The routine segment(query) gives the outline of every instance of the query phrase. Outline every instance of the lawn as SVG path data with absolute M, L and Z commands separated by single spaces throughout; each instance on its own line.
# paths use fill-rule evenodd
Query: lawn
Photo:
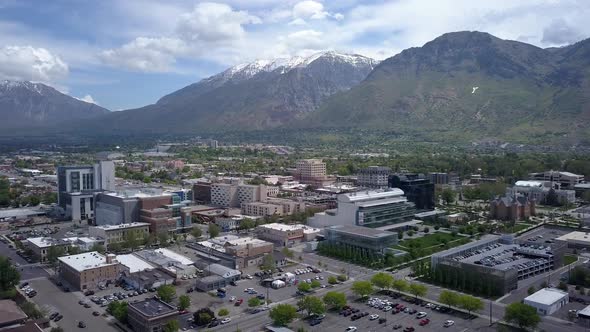
M 422 257 L 447 249 L 465 244 L 471 241 L 469 238 L 457 235 L 446 233 L 436 233 L 432 234 L 429 234 L 419 238 L 410 239 L 402 241 L 396 246 L 394 248 L 407 251 L 409 250 L 417 252 L 417 256 Z
M 573 255 L 564 255 L 564 266 L 565 266 L 577 261 L 577 256 Z
M 507 230 L 513 233 L 516 233 L 528 228 L 532 226 L 532 224 L 522 223 L 517 223 L 519 224 L 515 224 L 514 227 L 507 227 Z

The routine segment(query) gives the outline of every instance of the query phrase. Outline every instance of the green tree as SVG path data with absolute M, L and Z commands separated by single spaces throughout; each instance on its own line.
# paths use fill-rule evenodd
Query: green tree
M 298 285 L 298 290 L 302 292 L 309 292 L 311 289 L 311 285 L 308 283 L 304 282 L 300 282 Z
M 10 261 L 7 257 L 0 256 L 0 292 L 5 293 L 13 290 L 15 286 L 19 283 L 20 279 L 20 274 L 14 265 Z
M 448 188 L 445 188 L 441 193 L 441 197 L 445 204 L 446 205 L 448 205 L 454 203 L 456 198 L 456 193 L 452 190 Z
M 209 223 L 208 230 L 210 238 L 214 238 L 220 235 L 220 230 L 219 226 L 213 223 Z
M 218 312 L 218 316 L 223 317 L 229 315 L 229 310 L 226 308 L 221 308 Z
M 187 295 L 183 295 L 179 296 L 179 306 L 180 310 L 184 310 L 190 307 L 191 303 L 191 300 L 189 296 Z
M 178 320 L 174 319 L 172 319 L 165 324 L 163 331 L 166 332 L 175 332 L 179 331 L 180 327 Z
M 345 306 L 347 302 L 345 293 L 331 291 L 326 293 L 326 294 L 323 298 L 324 303 L 331 309 L 336 310 L 338 310 Z
M 169 237 L 167 233 L 168 232 L 164 232 L 166 231 L 158 233 L 158 241 L 160 245 L 161 246 L 165 247 L 168 246 L 169 242 Z
M 237 229 L 247 231 L 256 227 L 256 225 L 255 221 L 249 218 L 244 218 L 240 223 L 239 228 Z
M 265 255 L 262 260 L 262 264 L 260 266 L 261 269 L 264 270 L 270 270 L 274 271 L 276 267 L 274 257 L 272 253 L 268 253 L 270 254 Z
M 42 318 L 44 316 L 43 314 L 37 307 L 34 303 L 27 301 L 26 301 L 19 305 L 22 310 L 29 318 L 36 319 Z
M 476 297 L 469 295 L 461 295 L 459 298 L 459 305 L 462 309 L 467 310 L 470 315 L 472 311 L 480 310 L 483 308 L 483 304 L 482 300 Z
M 64 256 L 66 253 L 65 248 L 62 246 L 50 246 L 47 252 L 46 258 L 48 263 L 53 266 L 57 266 L 57 264 L 58 258 Z
M 346 275 L 342 274 L 341 274 L 337 276 L 338 281 L 343 282 L 347 280 L 349 278 Z
M 329 276 L 328 279 L 327 278 L 329 284 L 333 285 L 338 283 L 338 281 L 336 277 L 334 276 Z
M 403 233 L 403 231 L 398 231 L 398 240 L 402 240 L 404 236 Z
M 124 233 L 123 247 L 126 248 L 131 249 L 129 250 L 134 251 L 139 245 L 138 235 L 136 231 L 131 230 Z
M 443 290 L 440 294 L 438 300 L 440 302 L 447 305 L 450 308 L 458 305 L 460 297 L 458 293 L 447 290 Z
M 106 248 L 102 245 L 97 243 L 91 247 L 90 251 L 96 251 L 102 254 L 104 254 L 106 252 Z
M 161 300 L 165 302 L 171 302 L 176 295 L 176 291 L 174 286 L 172 285 L 162 285 L 157 289 L 157 293 Z
M 505 312 L 504 321 L 511 322 L 516 324 L 522 329 L 530 328 L 533 329 L 537 326 L 540 321 L 540 318 L 535 308 L 529 305 L 520 302 L 516 302 L 511 304 L 506 307 Z
M 535 285 L 533 285 L 529 287 L 527 291 L 528 295 L 531 295 L 535 293 L 536 291 L 535 287 L 533 286 Z
M 286 257 L 290 258 L 291 260 L 294 256 L 294 255 L 293 251 L 286 247 L 284 247 L 281 252 L 282 252 L 282 254 Z
M 75 246 L 70 246 L 69 248 L 68 246 L 67 253 L 69 255 L 76 255 L 80 253 L 81 253 L 81 251 L 79 247 Z
M 380 272 L 376 274 L 371 278 L 371 283 L 376 287 L 383 289 L 387 289 L 391 288 L 394 280 L 393 276 L 390 274 L 382 272 Z
M 202 235 L 202 231 L 199 226 L 194 226 L 191 231 L 191 235 L 196 239 L 200 238 Z
M 394 281 L 392 283 L 392 288 L 396 290 L 397 290 L 398 293 L 400 293 L 407 290 L 408 288 L 408 284 L 405 280 L 401 279 L 394 279 Z
M 321 287 L 321 282 L 317 280 L 312 280 L 311 285 L 310 283 L 311 288 L 315 289 Z
M 107 311 L 108 312 L 112 315 L 118 320 L 123 323 L 127 323 L 128 309 L 128 303 L 123 301 L 114 301 L 108 304 Z
M 427 287 L 421 284 L 415 283 L 413 283 L 409 285 L 409 292 L 417 298 L 420 297 L 425 296 L 427 292 Z
M 279 326 L 285 326 L 291 322 L 297 317 L 297 312 L 295 307 L 291 305 L 287 304 L 279 304 L 270 309 L 269 316 L 272 320 L 274 325 Z
M 261 300 L 256 297 L 253 297 L 248 300 L 248 306 L 251 307 L 256 307 L 261 305 Z
M 363 298 L 373 293 L 373 287 L 370 281 L 354 281 L 351 287 L 352 292 L 359 296 Z
M 326 310 L 324 303 L 317 297 L 313 296 L 306 296 L 302 298 L 297 302 L 297 304 L 298 308 L 307 312 L 307 316 L 309 316 L 314 313 L 317 314 L 323 314 Z

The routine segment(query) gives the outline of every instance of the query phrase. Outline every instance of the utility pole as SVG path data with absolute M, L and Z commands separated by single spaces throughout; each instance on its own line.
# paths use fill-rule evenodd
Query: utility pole
M 492 299 L 488 300 L 490 301 L 490 326 L 494 325 L 493 324 L 492 317 L 492 301 L 493 303 Z

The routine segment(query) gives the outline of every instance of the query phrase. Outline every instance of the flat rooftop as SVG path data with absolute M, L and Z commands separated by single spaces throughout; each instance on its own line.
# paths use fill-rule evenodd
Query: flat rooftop
M 185 265 L 192 265 L 194 262 L 187 257 L 166 248 L 158 248 L 160 249 L 155 249 L 154 251 L 163 255 L 169 258 L 177 261 Z
M 574 231 L 556 238 L 556 240 L 566 241 L 579 242 L 586 243 L 590 244 L 590 233 L 577 231 Z
M 143 315 L 147 317 L 157 317 L 174 313 L 178 312 L 177 308 L 163 301 L 159 300 L 155 298 L 146 298 L 145 300 L 137 302 L 130 302 L 128 307 L 131 307 Z
M 556 288 L 544 288 L 527 297 L 523 300 L 546 305 L 551 305 L 561 300 L 569 294 Z
M 365 227 L 349 225 L 336 225 L 332 226 L 326 227 L 326 228 L 340 233 L 344 233 L 357 236 L 373 238 L 377 239 L 380 238 L 389 237 L 393 235 L 397 237 L 396 233 L 389 232 Z
M 90 252 L 74 255 L 59 257 L 58 260 L 63 263 L 80 272 L 89 269 L 105 266 L 113 265 L 117 263 L 106 264 L 106 256 L 105 256 L 95 251 L 94 252 Z
M 107 225 L 93 226 L 93 227 L 107 231 L 110 231 L 118 229 L 122 229 L 140 227 L 149 226 L 150 224 L 149 223 L 133 222 L 134 223 L 130 223 L 115 225 Z
M 4 209 L 0 210 L 0 219 L 16 218 L 32 216 L 43 215 L 47 213 L 43 210 L 30 208 L 18 208 L 16 209 Z
M 305 225 L 299 224 L 291 224 L 291 225 L 276 223 L 272 223 L 268 224 L 263 224 L 257 227 L 272 229 L 282 231 L 292 231 L 296 230 L 303 229 L 304 233 L 313 233 L 320 232 L 320 229 L 311 227 Z
M 135 273 L 141 271 L 153 269 L 155 268 L 152 265 L 140 258 L 132 254 L 126 254 L 124 255 L 117 255 L 116 258 L 120 263 L 129 268 L 129 273 Z

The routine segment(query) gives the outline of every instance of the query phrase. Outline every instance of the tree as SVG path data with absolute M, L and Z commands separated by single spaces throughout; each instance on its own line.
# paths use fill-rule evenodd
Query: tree
M 220 230 L 219 226 L 213 223 L 209 223 L 208 230 L 210 238 L 214 238 L 220 235 Z
M 282 250 L 282 254 L 286 257 L 290 258 L 291 260 L 294 256 L 294 253 L 289 248 L 285 247 Z
M 504 321 L 511 322 L 516 324 L 522 329 L 531 328 L 535 328 L 538 324 L 540 322 L 540 318 L 535 308 L 526 304 L 517 302 L 511 304 L 506 307 L 505 312 Z
M 246 231 L 252 229 L 256 227 L 256 225 L 255 221 L 249 218 L 244 218 L 240 223 L 238 230 L 244 230 Z
M 533 286 L 535 285 L 533 285 L 529 287 L 527 291 L 528 295 L 531 295 L 535 293 L 536 291 L 535 287 Z
M 248 306 L 251 307 L 256 307 L 262 304 L 261 300 L 256 297 L 253 297 L 248 300 Z
M 352 292 L 359 296 L 363 298 L 373 293 L 373 288 L 371 282 L 367 281 L 356 281 L 352 284 L 351 288 Z
M 311 290 L 311 286 L 310 284 L 305 282 L 302 282 L 298 284 L 298 290 L 302 292 L 309 292 Z
M 170 285 L 162 285 L 157 289 L 157 293 L 161 300 L 165 302 L 171 302 L 174 297 L 176 296 L 176 292 L 174 286 Z
M 430 230 L 430 228 L 429 227 L 425 227 L 423 230 L 424 233 L 428 234 Z
M 191 300 L 189 296 L 187 295 L 183 295 L 179 296 L 179 306 L 180 310 L 184 310 L 190 307 L 191 303 Z
M 448 290 L 443 290 L 440 294 L 438 300 L 440 302 L 447 305 L 450 308 L 459 304 L 459 300 L 460 296 L 456 293 Z
M 270 309 L 269 316 L 272 320 L 274 325 L 279 326 L 285 326 L 291 322 L 297 317 L 297 312 L 295 307 L 291 305 L 287 304 L 279 304 Z
M 427 291 L 427 287 L 421 284 L 415 283 L 413 283 L 409 285 L 409 292 L 417 298 L 426 295 Z
M 398 239 L 401 240 L 403 239 L 404 235 L 403 236 L 403 231 L 398 231 Z
M 57 265 L 57 262 L 58 258 L 65 255 L 65 248 L 62 246 L 50 246 L 47 252 L 46 258 L 50 265 L 55 266 Z
M 169 237 L 168 235 L 165 231 L 163 232 L 158 233 L 158 241 L 160 245 L 165 247 L 168 245 Z
M 276 266 L 275 267 L 275 262 L 274 257 L 271 252 L 270 254 L 265 255 L 262 260 L 262 264 L 260 266 L 261 269 L 264 270 L 270 270 L 274 271 Z
M 388 289 L 392 287 L 392 284 L 394 280 L 393 275 L 382 272 L 380 272 L 376 274 L 371 278 L 371 283 L 376 287 L 383 289 Z
M 326 310 L 324 303 L 317 297 L 313 296 L 306 296 L 302 298 L 297 302 L 297 304 L 298 308 L 307 312 L 307 316 L 309 316 L 314 313 L 317 314 L 323 314 Z
M 401 279 L 395 279 L 392 283 L 392 288 L 396 290 L 399 293 L 408 289 L 408 284 L 405 280 Z
M 218 316 L 223 317 L 229 315 L 229 310 L 226 308 L 221 308 L 218 312 Z
M 194 226 L 191 231 L 191 235 L 196 239 L 200 238 L 202 235 L 202 231 L 199 226 Z
M 91 247 L 90 251 L 96 251 L 102 254 L 104 254 L 106 252 L 106 248 L 102 245 L 97 243 Z
M 178 320 L 174 319 L 172 319 L 165 324 L 163 331 L 166 332 L 175 332 L 179 331 L 180 327 Z
M 557 288 L 563 290 L 563 291 L 568 292 L 568 287 L 566 283 L 562 281 L 559 282 L 561 283 L 559 283 Z
M 75 246 L 70 246 L 69 248 L 68 246 L 67 253 L 69 255 L 76 255 L 80 253 L 81 253 L 81 251 L 79 247 Z
M 209 308 L 202 308 L 198 310 L 193 314 L 193 318 L 196 325 L 200 326 L 205 325 L 210 323 L 215 316 L 214 312 Z
M 121 322 L 124 323 L 127 321 L 128 309 L 128 303 L 123 301 L 114 301 L 108 304 L 107 311 L 108 312 Z
M 133 230 L 130 230 L 126 232 L 125 231 L 124 236 L 123 247 L 126 248 L 131 249 L 129 250 L 134 251 L 139 245 L 138 236 L 137 232 Z
M 311 285 L 310 283 L 311 288 L 315 289 L 321 287 L 321 282 L 317 280 L 312 280 Z
M 334 285 L 332 284 L 337 284 L 338 282 L 337 278 L 333 276 L 329 276 L 327 280 L 328 280 L 328 283 Z
M 442 200 L 446 203 L 444 204 L 447 205 L 454 203 L 456 198 L 456 193 L 452 190 L 448 188 L 445 188 L 441 193 L 441 196 Z
M 337 280 L 341 282 L 343 282 L 347 280 L 349 278 L 346 275 L 342 274 L 341 274 L 337 276 Z
M 19 283 L 20 279 L 20 274 L 13 264 L 11 263 L 7 257 L 0 256 L 0 292 L 5 293 L 13 290 L 15 286 Z
M 480 310 L 483 308 L 483 304 L 482 300 L 473 296 L 469 295 L 461 295 L 458 300 L 459 300 L 459 306 L 463 309 L 468 311 L 470 315 L 472 311 Z
M 331 291 L 327 293 L 326 294 L 323 298 L 324 303 L 331 309 L 338 310 L 345 306 L 347 302 L 345 293 Z

